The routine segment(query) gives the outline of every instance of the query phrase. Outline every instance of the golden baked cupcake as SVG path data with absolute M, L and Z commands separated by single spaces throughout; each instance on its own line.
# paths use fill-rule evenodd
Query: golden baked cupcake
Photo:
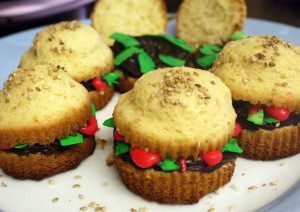
M 7 174 L 20 179 L 27 179 L 40 180 L 46 177 L 75 168 L 86 158 L 93 153 L 95 146 L 94 135 L 98 128 L 97 123 L 87 90 L 80 84 L 75 81 L 60 67 L 44 63 L 37 63 L 26 69 L 20 68 L 13 72 L 4 84 L 4 88 L 0 92 L 0 167 Z
M 111 99 L 114 94 L 114 89 L 113 85 L 119 76 L 117 73 L 111 73 L 114 67 L 113 60 L 113 54 L 109 47 L 104 43 L 97 32 L 90 26 L 83 24 L 78 21 L 71 21 L 67 22 L 63 22 L 47 26 L 35 36 L 32 46 L 23 56 L 20 63 L 20 67 L 29 67 L 32 62 L 42 61 L 46 61 L 56 65 L 66 68 L 71 77 L 85 86 L 89 92 L 92 101 L 96 105 L 96 109 L 98 110 L 104 107 Z
M 238 116 L 237 120 L 243 130 L 237 138 L 239 144 L 244 150 L 243 156 L 247 158 L 258 160 L 273 160 L 287 157 L 296 154 L 300 152 L 300 117 L 299 113 L 300 109 L 300 88 L 299 84 L 300 78 L 300 48 L 292 44 L 273 36 L 254 36 L 229 43 L 224 47 L 211 70 L 216 75 L 229 87 L 231 91 L 235 109 Z
M 242 31 L 246 17 L 246 5 L 244 0 L 184 0 L 179 7 L 177 15 L 176 33 L 178 37 L 183 39 L 189 44 L 194 47 L 196 47 L 207 44 L 213 44 L 222 45 L 230 40 L 230 36 L 235 32 Z
M 216 190 L 230 181 L 234 171 L 237 153 L 242 151 L 232 137 L 234 130 L 236 115 L 232 106 L 230 91 L 219 78 L 208 72 L 197 69 L 184 67 L 158 69 L 148 73 L 139 78 L 135 84 L 133 89 L 121 95 L 113 113 L 114 141 L 115 141 L 114 154 L 115 165 L 124 183 L 130 190 L 148 200 L 161 203 L 184 204 L 191 204 L 196 203 L 206 194 Z
M 140 1 L 132 0 L 98 0 L 95 4 L 91 16 L 92 26 L 93 26 L 107 45 L 113 45 L 113 40 L 109 38 L 112 34 L 117 32 L 132 35 L 157 34 L 163 34 L 166 32 L 167 24 L 167 13 L 166 4 L 164 0 L 138 0 Z

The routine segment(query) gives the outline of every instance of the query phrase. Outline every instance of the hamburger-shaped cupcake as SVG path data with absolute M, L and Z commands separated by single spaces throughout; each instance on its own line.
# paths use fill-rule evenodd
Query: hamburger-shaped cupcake
M 91 26 L 75 21 L 70 21 L 68 22 L 63 22 L 47 26 L 35 36 L 32 46 L 23 56 L 20 63 L 20 67 L 29 67 L 31 63 L 39 61 L 46 61 L 65 68 L 71 76 L 74 79 L 85 86 L 89 93 L 92 102 L 94 102 L 97 110 L 103 108 L 111 99 L 114 93 L 113 85 L 119 76 L 119 73 L 111 73 L 114 67 L 113 60 L 113 54 L 109 47 L 103 42 L 99 35 Z
M 273 36 L 254 36 L 231 42 L 227 44 L 221 52 L 212 69 L 213 73 L 222 79 L 225 84 L 231 89 L 235 109 L 238 116 L 237 121 L 243 130 L 238 137 L 238 142 L 244 151 L 243 156 L 247 158 L 259 160 L 273 160 L 287 157 L 299 153 L 300 149 L 300 117 L 299 113 L 300 109 L 300 66 L 299 62 L 300 58 L 300 48 L 290 43 L 284 41 Z
M 94 135 L 98 129 L 97 122 L 95 115 L 95 109 L 91 104 L 87 90 L 80 84 L 71 78 L 61 67 L 52 65 L 45 63 L 37 63 L 26 69 L 20 68 L 13 72 L 4 84 L 4 88 L 0 92 L 0 167 L 7 174 L 20 179 L 28 179 L 39 180 L 49 176 L 75 168 L 86 158 L 93 153 L 95 146 Z
M 148 200 L 163 203 L 186 204 L 197 203 L 204 195 L 217 189 L 229 182 L 234 171 L 236 154 L 242 151 L 232 137 L 234 130 L 236 115 L 232 106 L 230 91 L 219 78 L 208 72 L 197 69 L 184 67 L 158 69 L 148 73 L 139 78 L 135 84 L 133 89 L 126 93 L 121 95 L 113 113 L 114 141 L 115 141 L 114 154 L 115 164 L 124 183 L 130 190 Z
M 203 69 L 207 70 L 211 68 L 223 46 L 212 44 L 203 45 L 198 48 L 194 48 L 185 43 L 183 40 L 170 35 L 152 35 L 132 36 L 120 33 L 115 33 L 110 36 L 115 42 L 111 48 L 114 54 L 115 71 L 120 73 L 120 78 L 118 79 L 118 83 L 115 87 L 117 91 L 124 93 L 132 89 L 136 80 L 144 74 L 158 68 L 184 66 Z M 234 40 L 240 39 L 248 35 L 242 32 L 237 32 L 231 35 L 230 39 Z

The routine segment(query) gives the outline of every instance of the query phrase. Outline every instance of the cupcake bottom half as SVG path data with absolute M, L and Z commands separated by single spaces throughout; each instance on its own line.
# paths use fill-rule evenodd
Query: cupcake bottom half
M 128 189 L 141 196 L 145 199 L 151 201 L 168 204 L 195 204 L 204 196 L 209 193 L 215 191 L 229 182 L 234 172 L 235 164 L 234 160 L 227 163 L 218 169 L 210 173 L 204 173 L 189 171 L 184 173 L 173 171 L 175 172 L 170 172 L 156 171 L 152 169 L 140 170 L 135 168 L 130 164 L 125 162 L 119 157 L 115 156 L 115 165 L 118 171 L 122 180 Z
M 240 156 L 250 159 L 257 160 L 273 160 L 285 158 L 296 154 L 300 152 L 300 123 L 296 126 L 291 126 L 279 128 L 272 130 L 267 130 L 261 129 L 257 131 L 242 130 L 242 131 L 237 139 L 239 145 L 244 151 Z
M 96 110 L 99 110 L 105 107 L 110 101 L 114 95 L 114 87 L 112 86 L 106 86 L 108 87 L 104 90 L 102 91 L 92 90 L 94 91 L 89 91 L 89 95 L 92 102 L 95 104 Z
M 134 85 L 138 78 L 129 77 L 125 77 L 123 73 L 124 72 L 119 72 L 120 74 L 120 78 L 118 79 L 118 83 L 120 84 L 116 85 L 115 86 L 116 90 L 120 92 L 121 93 L 125 93 L 133 88 Z
M 56 153 L 49 156 L 42 154 L 30 154 L 27 156 L 20 156 L 16 154 L 12 153 L 5 153 L 4 151 L 0 151 L 0 168 L 7 174 L 16 178 L 21 179 L 25 179 L 40 180 L 47 177 L 76 168 L 84 159 L 93 154 L 95 147 L 95 141 L 94 136 L 89 136 L 84 138 L 84 142 L 83 143 L 71 146 L 69 149 L 61 153 Z

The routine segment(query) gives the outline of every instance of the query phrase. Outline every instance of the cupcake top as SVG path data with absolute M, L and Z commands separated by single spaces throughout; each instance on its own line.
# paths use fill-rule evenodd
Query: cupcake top
M 300 78 L 300 48 L 292 44 L 273 36 L 253 36 L 229 43 L 224 47 L 211 70 L 214 74 L 221 78 L 224 83 L 231 89 L 233 100 L 238 100 L 249 101 L 252 105 L 261 104 L 269 106 L 284 107 L 292 111 L 300 111 L 300 88 L 299 84 Z
M 164 0 L 121 0 L 123 1 L 115 0 L 98 0 L 93 9 L 91 16 L 92 25 L 100 35 L 103 39 L 107 45 L 112 45 L 114 41 L 110 37 L 113 33 L 117 32 L 132 35 L 157 34 L 163 34 L 166 32 L 167 22 L 167 12 L 166 5 Z
M 101 76 L 111 71 L 114 67 L 113 60 L 113 54 L 111 50 L 102 40 L 97 32 L 89 25 L 83 24 L 78 21 L 71 21 L 67 22 L 63 22 L 47 26 L 47 27 L 42 30 L 35 36 L 32 47 L 24 54 L 21 60 L 20 67 L 28 67 L 33 62 L 42 61 L 44 60 L 53 64 L 65 66 L 72 78 L 79 82 L 83 81 L 87 81 L 95 77 Z
M 220 79 L 209 72 L 198 69 L 183 67 L 157 69 L 148 73 L 139 78 L 131 91 L 121 95 L 113 113 L 114 122 L 120 134 L 125 136 L 126 142 L 130 143 L 132 147 L 139 147 L 150 151 L 158 153 L 163 157 L 180 158 L 198 155 L 200 152 L 205 153 L 211 150 L 221 149 L 226 144 L 233 133 L 236 115 L 232 106 L 230 91 Z
M 54 142 L 55 138 L 61 138 L 77 132 L 89 119 L 92 115 L 91 109 L 91 105 L 88 93 L 85 88 L 70 77 L 62 67 L 44 63 L 37 63 L 26 69 L 20 68 L 12 73 L 4 84 L 4 88 L 0 92 L 0 136 L 1 146 L 13 146 L 25 143 L 31 145 L 37 143 L 41 145 L 46 145 Z
M 195 47 L 207 44 L 214 44 L 221 45 L 229 41 L 232 34 L 237 31 L 242 31 L 246 17 L 246 5 L 244 0 L 184 0 L 181 4 L 178 11 L 177 15 L 177 19 L 176 32 L 179 38 L 183 39 L 189 44 Z

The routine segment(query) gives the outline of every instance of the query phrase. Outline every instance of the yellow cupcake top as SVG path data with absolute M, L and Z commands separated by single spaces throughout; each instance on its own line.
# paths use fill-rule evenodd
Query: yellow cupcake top
M 13 72 L 5 83 L 3 90 L 0 91 L 0 139 L 2 144 L 6 143 L 10 145 L 13 143 L 18 144 L 24 142 L 31 144 L 37 143 L 44 144 L 53 143 L 55 138 L 60 138 L 76 132 L 86 123 L 91 116 L 91 104 L 87 90 L 80 84 L 73 80 L 60 66 L 56 66 L 45 63 L 38 63 L 26 69 L 20 68 Z
M 223 49 L 211 70 L 211 72 L 220 77 L 223 81 L 230 89 L 232 93 L 233 99 L 248 101 L 253 104 L 258 104 L 273 105 L 277 107 L 285 107 L 291 110 L 300 111 L 300 88 L 299 84 L 300 78 L 300 48 L 292 44 L 273 36 L 253 36 L 228 43 Z
M 92 78 L 101 76 L 111 71 L 114 67 L 113 60 L 113 54 L 111 50 L 102 40 L 97 32 L 89 25 L 83 24 L 78 21 L 68 21 L 50 25 L 42 30 L 35 36 L 32 47 L 24 54 L 21 60 L 20 67 L 28 67 L 33 62 L 42 61 L 46 61 L 56 65 L 60 65 L 66 68 L 71 76 L 78 82 L 90 80 Z
M 158 69 L 148 73 L 139 78 L 131 91 L 121 95 L 113 113 L 113 119 L 118 130 L 133 147 L 140 147 L 149 151 L 158 153 L 162 156 L 168 156 L 174 158 L 193 156 L 201 152 L 207 152 L 211 150 L 221 149 L 227 142 L 233 133 L 236 115 L 232 106 L 230 91 L 220 79 L 207 71 L 184 67 Z

